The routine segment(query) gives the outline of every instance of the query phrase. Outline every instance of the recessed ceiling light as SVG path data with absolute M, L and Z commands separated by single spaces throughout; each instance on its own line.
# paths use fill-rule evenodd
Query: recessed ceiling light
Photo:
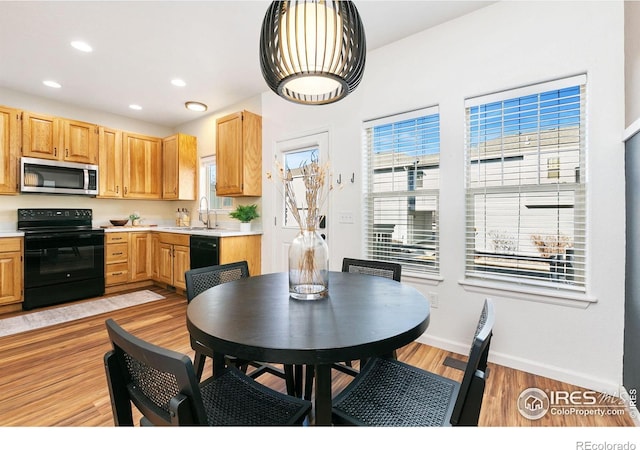
M 174 79 L 170 81 L 173 85 L 178 87 L 182 87 L 186 86 L 186 82 L 181 79 Z
M 43 84 L 49 87 L 56 88 L 61 88 L 62 86 L 58 82 L 51 80 L 46 80 L 42 82 L 44 83 Z
M 93 50 L 91 46 L 85 42 L 81 41 L 71 41 L 71 46 L 78 50 L 83 52 L 88 53 L 92 52 Z
M 209 108 L 205 104 L 198 102 L 193 101 L 189 101 L 185 103 L 185 107 L 190 110 L 199 112 L 203 112 L 207 110 Z
M 139 105 L 135 104 L 131 104 L 130 106 L 129 104 L 129 108 L 135 110 L 142 110 L 142 107 Z

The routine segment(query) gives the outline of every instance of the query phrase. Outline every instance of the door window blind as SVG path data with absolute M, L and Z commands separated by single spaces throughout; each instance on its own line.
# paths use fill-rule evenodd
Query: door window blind
M 585 160 L 585 98 L 586 76 L 580 76 L 466 100 L 466 277 L 490 279 L 579 291 L 585 291 L 586 231 Z
M 432 107 L 365 122 L 363 138 L 367 179 L 365 185 L 365 246 L 367 257 L 371 259 L 401 263 L 404 272 L 439 273 L 439 178 L 440 128 L 438 108 Z

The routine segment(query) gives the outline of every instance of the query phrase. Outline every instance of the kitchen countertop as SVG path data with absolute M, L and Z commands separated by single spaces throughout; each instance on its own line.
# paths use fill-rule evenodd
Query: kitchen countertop
M 150 227 L 146 226 L 128 226 L 121 227 L 113 227 L 105 228 L 105 233 L 116 232 L 143 231 L 151 231 L 175 233 L 181 234 L 198 235 L 225 237 L 238 236 L 261 235 L 263 231 L 257 230 L 253 230 L 248 232 L 240 231 L 239 229 L 221 228 L 208 229 L 204 227 L 187 227 L 165 226 Z
M 224 228 L 208 229 L 201 227 L 186 227 L 164 226 L 129 226 L 115 227 L 104 228 L 105 233 L 121 232 L 150 231 L 165 232 L 182 234 L 227 237 L 240 236 L 259 235 L 263 234 L 261 230 L 253 230 L 248 232 L 244 232 L 237 229 Z M 9 237 L 23 237 L 25 232 L 14 230 L 0 230 L 0 238 Z

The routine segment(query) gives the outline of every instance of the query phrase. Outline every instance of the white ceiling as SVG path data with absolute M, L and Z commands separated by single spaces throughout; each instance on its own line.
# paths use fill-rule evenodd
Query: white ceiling
M 206 103 L 213 112 L 268 90 L 260 71 L 258 52 L 260 27 L 270 1 L 237 1 L 0 1 L 0 86 L 78 106 L 116 114 L 170 127 L 198 118 L 202 114 L 185 110 L 184 101 L 193 100 Z M 473 1 L 363 1 L 355 1 L 363 22 L 369 51 L 485 6 L 493 2 Z M 94 48 L 92 54 L 81 53 L 70 46 L 71 40 L 84 40 Z M 62 83 L 62 89 L 52 89 L 41 84 L 46 78 Z M 170 84 L 172 78 L 181 78 L 188 84 L 180 89 Z M 142 111 L 131 111 L 127 106 L 133 103 L 141 105 Z

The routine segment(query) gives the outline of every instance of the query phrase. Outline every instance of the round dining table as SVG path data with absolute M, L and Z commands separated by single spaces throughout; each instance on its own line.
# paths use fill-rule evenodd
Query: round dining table
M 320 425 L 331 425 L 331 368 L 333 363 L 364 359 L 374 356 L 392 355 L 393 351 L 411 342 L 423 334 L 429 324 L 430 308 L 428 300 L 416 289 L 406 284 L 382 277 L 344 272 L 329 272 L 329 296 L 318 300 L 297 300 L 289 297 L 288 273 L 274 273 L 248 277 L 215 286 L 201 293 L 190 302 L 187 309 L 187 326 L 190 333 L 196 340 L 214 350 L 214 372 L 224 361 L 224 354 L 248 360 L 295 365 L 313 365 L 315 370 L 315 424 Z

